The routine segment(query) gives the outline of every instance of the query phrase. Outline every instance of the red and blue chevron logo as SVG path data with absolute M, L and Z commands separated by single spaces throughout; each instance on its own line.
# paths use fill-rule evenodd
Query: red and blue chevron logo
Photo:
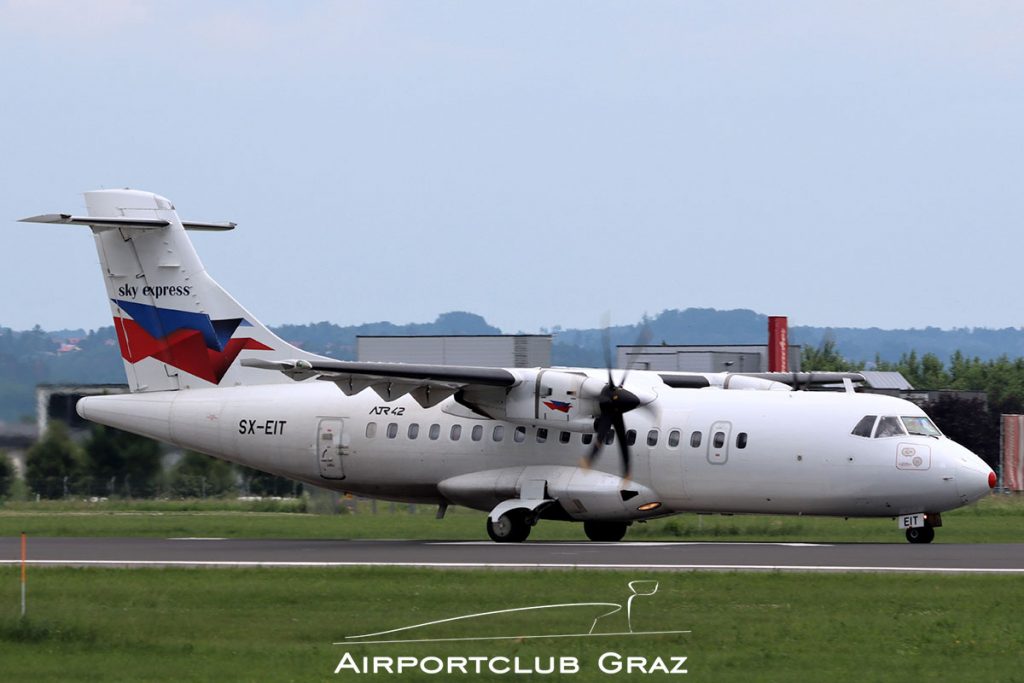
M 572 405 L 571 403 L 559 401 L 549 400 L 551 401 L 544 401 L 543 403 L 548 409 L 559 412 L 568 413 Z
M 111 299 L 128 317 L 115 317 L 114 321 L 122 356 L 127 362 L 134 363 L 151 357 L 178 369 L 215 384 L 219 383 L 242 350 L 273 350 L 264 344 L 250 337 L 232 337 L 239 327 L 251 327 L 251 323 L 242 318 L 214 320 L 205 314 L 159 308 L 148 304 Z

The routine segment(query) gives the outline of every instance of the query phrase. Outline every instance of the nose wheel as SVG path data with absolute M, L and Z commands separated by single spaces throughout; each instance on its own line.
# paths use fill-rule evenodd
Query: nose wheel
M 934 528 L 928 525 L 920 527 L 914 527 L 906 529 L 906 535 L 907 541 L 913 544 L 927 544 L 933 541 L 935 534 Z

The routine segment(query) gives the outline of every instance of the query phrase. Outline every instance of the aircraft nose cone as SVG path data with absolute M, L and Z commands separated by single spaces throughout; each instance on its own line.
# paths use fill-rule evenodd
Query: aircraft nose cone
M 976 501 L 990 494 L 996 483 L 996 476 L 992 469 L 977 457 L 972 455 L 972 457 L 961 460 L 958 465 L 956 478 L 958 490 L 962 496 L 968 498 L 970 502 Z

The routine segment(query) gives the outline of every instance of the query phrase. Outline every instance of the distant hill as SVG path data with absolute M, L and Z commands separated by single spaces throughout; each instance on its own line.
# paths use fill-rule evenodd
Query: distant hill
M 17 331 L 0 327 L 0 420 L 12 421 L 34 412 L 34 388 L 37 383 L 100 383 L 124 381 L 123 369 L 112 325 L 95 330 Z M 724 310 L 694 308 L 668 310 L 632 325 L 615 326 L 609 329 L 554 329 L 553 364 L 603 367 L 605 334 L 613 345 L 635 343 L 644 336 L 652 343 L 685 344 L 758 344 L 767 342 L 767 316 L 746 309 Z M 931 352 L 945 361 L 956 351 L 985 360 L 1005 355 L 1012 358 L 1024 356 L 1024 330 L 1018 328 L 945 330 L 934 328 L 894 330 L 792 326 L 790 332 L 791 343 L 819 346 L 827 334 L 835 340 L 839 352 L 849 360 L 873 363 L 877 356 L 886 361 L 897 361 L 902 354 L 916 351 L 920 355 Z M 284 325 L 273 329 L 280 337 L 308 351 L 344 360 L 354 359 L 357 335 L 388 335 L 499 334 L 503 332 L 476 314 L 465 312 L 442 313 L 434 322 L 397 325 L 386 321 L 345 327 L 328 322 Z
M 840 353 L 849 360 L 872 364 L 878 356 L 883 361 L 897 361 L 902 354 L 917 351 L 918 355 L 933 353 L 945 362 L 957 349 L 968 357 L 977 357 L 986 360 L 1002 356 L 1017 357 L 1024 356 L 1024 330 L 1017 328 L 994 329 L 966 328 L 947 330 L 936 328 L 888 330 L 877 328 L 831 328 L 794 325 L 789 328 L 790 343 L 804 345 L 819 346 L 827 334 L 834 339 Z M 725 310 L 691 308 L 683 310 L 667 310 L 646 321 L 650 343 L 687 344 L 762 344 L 767 342 L 767 316 L 747 309 Z M 601 346 L 603 331 L 599 329 L 559 331 L 555 338 L 553 361 L 558 364 L 572 365 L 578 363 L 574 359 L 589 359 L 588 364 L 603 365 Z M 636 325 L 611 328 L 609 332 L 612 345 L 635 343 L 640 338 L 644 322 Z

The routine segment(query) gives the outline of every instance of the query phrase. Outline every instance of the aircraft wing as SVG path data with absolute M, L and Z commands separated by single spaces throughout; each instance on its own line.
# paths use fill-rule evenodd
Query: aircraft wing
M 795 387 L 811 385 L 840 384 L 846 379 L 855 382 L 865 382 L 864 376 L 857 372 L 824 372 L 777 372 L 755 373 L 736 373 L 736 374 L 779 382 Z
M 408 393 L 424 407 L 432 407 L 466 387 L 506 389 L 515 385 L 521 380 L 512 373 L 505 369 L 484 367 L 325 360 L 321 361 L 296 360 L 272 361 L 257 359 L 242 359 L 243 366 L 279 371 L 298 381 L 312 377 L 333 382 L 347 395 L 353 395 L 369 387 L 386 401 L 394 400 Z
M 716 373 L 668 372 L 660 372 L 659 376 L 668 385 L 675 388 L 693 388 L 718 387 L 727 389 L 732 388 L 785 388 L 778 385 L 787 385 L 795 389 L 811 386 L 832 385 L 842 385 L 846 379 L 852 382 L 866 382 L 862 374 L 854 372 L 808 372 Z

